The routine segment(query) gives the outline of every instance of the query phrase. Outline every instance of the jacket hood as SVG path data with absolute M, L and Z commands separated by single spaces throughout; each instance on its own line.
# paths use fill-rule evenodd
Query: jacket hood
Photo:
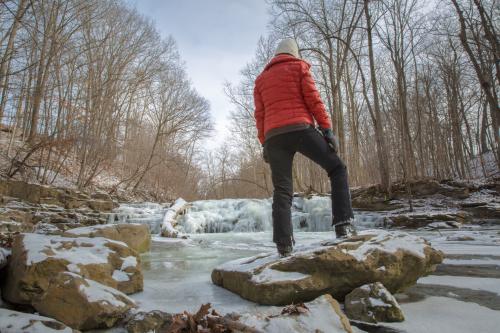
M 304 62 L 310 69 L 310 64 L 309 64 L 305 61 L 288 54 L 279 54 L 272 58 L 270 62 L 266 65 L 264 70 L 267 70 L 276 64 L 282 63 L 285 62 Z

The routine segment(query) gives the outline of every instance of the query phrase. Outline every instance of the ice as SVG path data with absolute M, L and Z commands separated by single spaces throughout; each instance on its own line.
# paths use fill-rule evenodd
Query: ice
M 108 220 L 108 223 L 139 223 L 148 225 L 150 227 L 151 233 L 159 233 L 162 221 L 168 206 L 163 204 L 153 203 L 149 203 L 134 203 L 122 204 L 111 213 Z
M 124 204 L 114 210 L 109 217 L 108 223 L 141 223 L 149 225 L 152 234 L 159 234 L 162 222 L 167 218 L 175 229 L 183 233 L 209 233 L 232 232 L 255 232 L 270 231 L 272 227 L 272 199 L 225 199 L 223 200 L 205 200 L 190 202 L 186 214 L 182 214 L 174 219 L 167 215 L 173 210 L 164 205 L 151 203 L 133 204 Z M 292 204 L 292 222 L 294 229 L 305 231 L 332 231 L 331 200 L 329 196 L 313 196 L 310 198 L 294 197 Z M 361 229 L 383 226 L 383 216 L 376 213 L 355 212 L 356 226 Z
M 490 259 L 487 258 L 483 259 L 453 259 L 445 258 L 443 262 L 443 264 L 450 265 L 493 265 L 500 266 L 500 260 Z
M 206 233 L 233 232 L 251 232 L 268 231 L 272 229 L 272 199 L 226 199 L 224 200 L 209 200 L 192 202 L 186 214 L 178 219 L 178 229 L 186 233 Z M 294 197 L 292 204 L 292 221 L 294 229 L 305 231 L 328 231 L 332 230 L 331 200 L 329 196 L 314 196 L 310 198 Z M 357 226 L 362 229 L 382 225 L 383 217 L 375 213 L 368 214 L 355 212 Z
M 450 286 L 460 288 L 464 288 L 468 289 L 486 291 L 494 293 L 500 294 L 500 279 L 490 278 L 477 277 L 455 276 L 432 276 L 434 275 L 421 278 L 418 281 L 419 284 L 428 284 Z
M 419 302 L 402 304 L 401 306 L 405 315 L 405 321 L 400 323 L 384 323 L 384 325 L 404 332 L 419 333 L 443 332 L 466 333 L 474 332 L 489 333 L 497 332 L 500 325 L 500 317 L 499 312 L 473 303 L 459 301 L 452 298 L 442 297 L 431 297 Z
M 272 225 L 271 218 L 271 200 L 245 199 L 226 199 L 224 200 L 208 200 L 192 202 L 186 214 L 178 219 L 178 225 L 180 230 L 187 233 L 211 233 L 235 231 L 236 232 L 246 232 L 270 230 Z

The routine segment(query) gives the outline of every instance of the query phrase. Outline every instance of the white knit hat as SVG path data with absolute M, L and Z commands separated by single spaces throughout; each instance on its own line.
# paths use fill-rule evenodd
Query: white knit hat
M 297 58 L 299 58 L 299 53 L 298 46 L 295 40 L 291 38 L 286 38 L 281 41 L 278 46 L 276 50 L 275 55 L 281 54 L 286 53 L 284 54 L 289 54 Z

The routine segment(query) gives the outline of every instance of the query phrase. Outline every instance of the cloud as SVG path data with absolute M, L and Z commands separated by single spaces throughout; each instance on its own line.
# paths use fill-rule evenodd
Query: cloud
M 181 57 L 186 62 L 186 69 L 193 84 L 200 94 L 209 100 L 216 129 L 219 133 L 209 145 L 214 146 L 219 143 L 227 132 L 224 128 L 227 124 L 227 118 L 232 107 L 223 92 L 223 85 L 225 81 L 236 82 L 240 79 L 239 73 L 246 63 L 252 59 L 259 37 L 266 33 L 267 18 L 267 6 L 264 0 L 219 0 L 215 1 L 197 0 L 136 0 L 131 2 L 144 15 L 152 19 L 163 36 L 172 35 L 178 44 Z

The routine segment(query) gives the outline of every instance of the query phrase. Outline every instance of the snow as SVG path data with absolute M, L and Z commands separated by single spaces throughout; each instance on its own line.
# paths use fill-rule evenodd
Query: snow
M 424 249 L 428 246 L 425 240 L 426 239 L 403 232 L 397 231 L 371 230 L 360 231 L 358 235 L 376 235 L 368 241 L 362 243 L 357 249 L 351 250 L 347 250 L 347 254 L 348 254 L 354 257 L 359 261 L 364 261 L 370 253 L 376 250 L 388 253 L 394 253 L 400 250 L 403 250 L 425 259 Z
M 313 332 L 327 332 L 332 333 L 341 332 L 345 332 L 339 316 L 334 310 L 327 297 L 323 296 L 311 302 L 305 304 L 309 310 L 305 313 L 298 315 L 281 315 L 269 318 L 268 315 L 278 315 L 279 311 L 270 311 L 255 315 L 249 314 L 244 314 L 240 319 L 240 321 L 259 330 L 269 333 L 298 332 L 306 333 Z
M 439 285 L 450 286 L 458 288 L 464 288 L 468 289 L 486 291 L 498 294 L 500 297 L 500 279 L 490 278 L 476 277 L 454 276 L 437 276 L 432 275 L 420 279 L 416 282 L 419 284 L 430 284 Z
M 112 227 L 113 227 L 113 225 L 107 224 L 100 224 L 102 225 L 98 225 L 83 227 L 76 228 L 68 230 L 67 232 L 74 235 L 85 235 L 94 232 L 99 229 L 106 229 Z
M 79 267 L 78 266 L 78 265 L 71 263 L 72 264 L 68 264 L 67 267 L 68 271 L 73 273 L 80 274 L 81 271 Z
M 161 229 L 162 231 L 166 231 L 169 235 L 173 236 L 178 234 L 177 230 L 173 227 L 176 223 L 176 219 L 179 213 L 186 207 L 187 203 L 184 199 L 178 198 L 171 207 L 168 208 L 164 215 L 162 224 Z
M 130 280 L 130 278 L 128 274 L 120 270 L 114 270 L 113 275 L 112 273 L 112 278 L 116 281 L 121 282 L 125 282 Z
M 87 298 L 90 303 L 98 302 L 99 303 L 107 303 L 113 306 L 118 307 L 124 307 L 127 305 L 117 297 L 128 299 L 133 302 L 130 298 L 121 292 L 117 290 L 101 284 L 92 280 L 84 279 L 86 282 L 80 285 L 79 289 Z M 65 274 L 71 274 L 70 272 Z
M 429 297 L 422 301 L 414 303 L 406 303 L 401 305 L 402 309 L 405 314 L 405 321 L 400 323 L 384 323 L 384 325 L 401 331 L 415 333 L 439 333 L 443 332 L 466 333 L 474 332 L 489 333 L 497 332 L 500 325 L 500 316 L 498 312 L 474 303 L 458 301 L 452 298 L 442 297 Z
M 272 266 L 264 269 L 259 273 L 253 276 L 252 277 L 252 281 L 258 283 L 267 284 L 279 282 L 284 281 L 290 281 L 303 280 L 312 277 L 309 275 L 296 272 L 288 272 L 272 269 Z
M 129 267 L 137 267 L 138 264 L 137 259 L 135 256 L 129 256 L 124 258 L 122 263 L 121 270 L 124 270 Z
M 73 331 L 70 327 L 66 327 L 63 329 L 56 329 L 54 324 L 59 322 L 50 318 L 32 314 L 18 312 L 6 309 L 0 308 L 0 332 L 5 333 L 17 333 L 21 332 L 38 333 L 52 333 L 56 332 L 61 333 L 72 333 Z
M 385 302 L 383 300 L 371 297 L 369 298 L 368 299 L 369 305 L 373 307 L 392 307 L 392 305 Z
M 85 237 L 77 238 L 69 238 L 58 236 L 51 236 L 26 233 L 23 238 L 23 245 L 27 252 L 27 264 L 30 265 L 44 261 L 50 257 L 65 260 L 72 264 L 78 265 L 99 264 L 105 264 L 108 262 L 107 258 L 110 253 L 114 252 L 104 245 L 114 243 L 126 246 L 125 243 L 107 239 L 101 237 L 89 238 Z M 75 245 L 70 247 L 64 245 L 69 243 Z

